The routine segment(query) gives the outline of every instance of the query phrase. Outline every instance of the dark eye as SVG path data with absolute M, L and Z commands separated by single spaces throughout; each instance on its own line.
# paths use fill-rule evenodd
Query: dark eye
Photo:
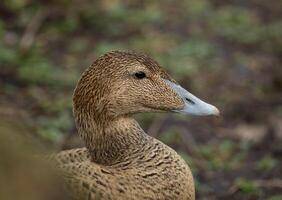
M 146 76 L 146 74 L 144 72 L 140 71 L 138 72 L 137 72 L 134 74 L 136 78 L 141 79 L 145 78 Z

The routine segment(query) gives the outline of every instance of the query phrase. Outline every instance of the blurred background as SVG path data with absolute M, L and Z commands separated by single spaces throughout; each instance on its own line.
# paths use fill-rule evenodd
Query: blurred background
M 198 199 L 257 199 L 282 200 L 282 65 L 282 2 L 274 0 L 269 1 L 259 0 L 183 0 L 179 1 L 165 0 L 161 1 L 149 0 L 130 1 L 112 0 L 76 0 L 72 1 L 62 0 L 2 0 L 0 4 L 0 134 L 9 137 L 9 144 L 13 145 L 17 137 L 30 141 L 35 140 L 37 151 L 58 151 L 84 145 L 77 136 L 73 120 L 71 96 L 76 83 L 84 69 L 102 54 L 110 50 L 127 49 L 148 54 L 155 59 L 177 80 L 192 93 L 221 109 L 221 118 L 207 117 L 200 118 L 170 114 L 146 114 L 135 116 L 147 132 L 175 149 L 187 162 L 191 167 L 195 178 L 197 195 Z M 14 164 L 7 165 L 2 171 L 18 164 L 21 160 L 15 159 Z M 2 165 L 10 158 L 2 156 Z M 20 145 L 20 152 L 26 145 Z

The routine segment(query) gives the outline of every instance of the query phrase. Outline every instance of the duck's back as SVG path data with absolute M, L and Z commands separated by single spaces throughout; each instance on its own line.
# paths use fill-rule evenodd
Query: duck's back
M 64 170 L 67 184 L 73 192 L 73 196 L 78 199 L 87 199 L 91 200 L 98 199 L 124 199 L 133 200 L 146 199 L 173 200 L 177 199 L 182 200 L 193 200 L 195 197 L 194 191 L 193 178 L 189 168 L 182 158 L 172 149 L 154 138 L 148 137 L 148 143 L 140 148 L 133 149 L 129 149 L 129 156 L 110 165 L 102 165 L 92 162 L 89 154 L 86 148 L 75 149 L 61 152 L 56 157 L 59 167 Z

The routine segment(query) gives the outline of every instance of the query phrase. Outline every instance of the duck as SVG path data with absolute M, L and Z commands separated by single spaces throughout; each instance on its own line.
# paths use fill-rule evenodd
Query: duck
M 216 107 L 201 100 L 182 87 L 161 67 L 159 63 L 145 54 L 128 51 L 114 50 L 103 55 L 97 59 L 85 70 L 77 84 L 73 96 L 73 113 L 78 133 L 86 147 L 61 151 L 55 155 L 56 166 L 62 171 L 66 186 L 73 199 L 99 200 L 195 200 L 195 190 L 193 178 L 190 168 L 182 158 L 171 148 L 160 141 L 146 134 L 133 117 L 135 113 L 158 112 L 174 112 L 195 115 L 218 115 L 219 111 Z

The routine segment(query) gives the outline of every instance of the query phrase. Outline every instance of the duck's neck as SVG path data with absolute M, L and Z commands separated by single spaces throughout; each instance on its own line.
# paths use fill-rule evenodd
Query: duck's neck
M 108 165 L 120 162 L 128 157 L 130 152 L 134 151 L 146 142 L 147 136 L 137 122 L 133 119 L 129 117 L 121 117 L 102 124 L 94 120 L 88 120 L 88 124 L 82 127 L 78 127 L 79 134 L 85 142 L 86 146 L 90 153 L 93 162 Z

